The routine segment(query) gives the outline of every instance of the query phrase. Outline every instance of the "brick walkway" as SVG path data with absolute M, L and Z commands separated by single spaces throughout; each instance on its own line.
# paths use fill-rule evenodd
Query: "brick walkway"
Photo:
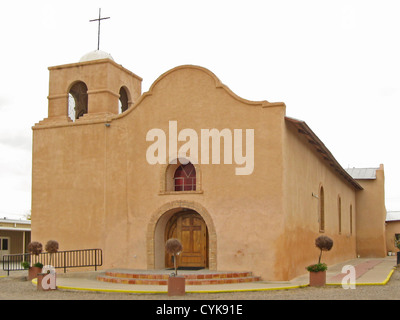
M 355 278 L 357 279 L 359 278 L 367 272 L 372 269 L 379 264 L 383 262 L 383 260 L 369 260 L 354 266 L 355 270 Z M 332 277 L 329 277 L 327 280 L 328 283 L 341 283 L 343 278 L 350 273 L 347 273 L 349 272 L 345 273 L 340 273 Z

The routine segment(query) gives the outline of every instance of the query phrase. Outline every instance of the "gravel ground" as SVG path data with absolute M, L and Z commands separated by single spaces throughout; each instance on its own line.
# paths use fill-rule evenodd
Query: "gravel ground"
M 0 300 L 400 300 L 400 270 L 396 268 L 390 280 L 386 285 L 358 286 L 354 289 L 348 289 L 346 290 L 341 287 L 328 286 L 321 288 L 313 288 L 309 287 L 284 290 L 280 290 L 257 292 L 244 292 L 209 294 L 187 294 L 182 297 L 169 297 L 165 294 L 136 294 L 114 293 L 103 293 L 76 291 L 55 290 L 53 291 L 38 291 L 36 287 L 29 281 L 27 281 L 25 276 L 13 276 L 0 278 Z

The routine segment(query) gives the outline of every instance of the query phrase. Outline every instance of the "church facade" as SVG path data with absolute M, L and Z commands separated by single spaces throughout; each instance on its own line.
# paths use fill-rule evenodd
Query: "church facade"
M 352 177 L 351 173 L 343 169 L 323 143 L 305 122 L 286 116 L 286 104 L 263 101 L 249 101 L 237 96 L 210 71 L 202 67 L 190 65 L 179 66 L 162 74 L 145 93 L 141 92 L 141 78 L 115 62 L 111 57 L 99 51 L 86 56 L 77 63 L 50 67 L 48 117 L 33 126 L 32 211 L 32 241 L 58 240 L 61 250 L 93 248 L 103 249 L 103 268 L 160 269 L 172 267 L 172 257 L 166 254 L 164 246 L 168 238 L 179 238 L 184 246 L 178 264 L 185 267 L 230 271 L 250 271 L 266 280 L 288 280 L 305 273 L 306 266 L 317 262 L 319 252 L 314 245 L 315 238 L 322 234 L 333 238 L 334 246 L 323 258 L 328 265 L 361 256 L 386 256 L 384 223 L 385 219 L 383 165 L 375 169 L 378 174 L 367 183 Z

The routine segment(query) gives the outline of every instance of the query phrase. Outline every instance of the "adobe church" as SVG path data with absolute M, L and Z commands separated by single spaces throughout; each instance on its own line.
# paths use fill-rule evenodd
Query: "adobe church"
M 325 145 L 305 122 L 286 116 L 286 108 L 283 102 L 250 101 L 236 95 L 210 71 L 202 67 L 191 65 L 179 66 L 162 74 L 145 93 L 141 92 L 141 78 L 115 62 L 109 54 L 97 50 L 86 55 L 78 62 L 49 68 L 48 116 L 33 126 L 32 215 L 32 240 L 44 242 L 50 239 L 58 240 L 61 250 L 100 248 L 103 252 L 103 268 L 160 269 L 171 267 L 173 263 L 164 246 L 168 238 L 179 238 L 183 245 L 178 264 L 183 267 L 194 267 L 225 271 L 250 271 L 266 280 L 289 280 L 306 272 L 305 267 L 318 261 L 319 250 L 313 244 L 318 235 L 327 235 L 335 241 L 332 250 L 323 255 L 323 261 L 330 265 L 357 257 L 381 257 L 386 256 L 384 186 L 384 167 L 368 168 L 369 176 L 363 176 L 363 169 L 343 169 Z

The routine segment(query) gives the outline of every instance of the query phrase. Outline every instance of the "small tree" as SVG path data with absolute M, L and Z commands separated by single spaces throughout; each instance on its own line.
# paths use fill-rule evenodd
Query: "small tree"
M 27 248 L 29 252 L 37 257 L 41 252 L 43 251 L 43 247 L 41 243 L 37 241 L 34 241 L 29 243 Z M 37 258 L 36 259 L 36 264 L 39 265 L 39 264 L 41 265 L 42 264 L 37 261 Z
M 45 246 L 45 250 L 50 253 L 50 263 L 49 263 L 51 266 L 53 254 L 57 252 L 59 247 L 59 245 L 57 241 L 53 240 L 49 240 L 46 244 Z
M 331 249 L 333 245 L 333 240 L 330 238 L 326 236 L 323 235 L 316 238 L 315 243 L 316 247 L 320 249 L 320 253 L 318 261 L 318 263 L 313 265 L 308 266 L 307 269 L 308 271 L 313 272 L 323 271 L 327 269 L 327 265 L 325 263 L 321 263 L 322 252 L 331 250 Z
M 333 240 L 330 238 L 326 236 L 322 235 L 323 236 L 319 236 L 315 241 L 315 245 L 320 249 L 320 253 L 318 263 L 321 263 L 322 252 L 331 250 L 331 249 L 333 245 Z
M 39 242 L 35 241 L 28 243 L 28 252 L 29 252 L 35 255 L 39 255 L 42 252 L 43 248 L 42 244 Z
M 183 250 L 183 247 L 181 243 L 178 239 L 173 238 L 168 240 L 167 241 L 165 247 L 167 253 L 168 253 L 173 255 L 174 263 L 175 275 L 177 275 L 177 265 L 176 260 L 177 260 L 176 256 Z

